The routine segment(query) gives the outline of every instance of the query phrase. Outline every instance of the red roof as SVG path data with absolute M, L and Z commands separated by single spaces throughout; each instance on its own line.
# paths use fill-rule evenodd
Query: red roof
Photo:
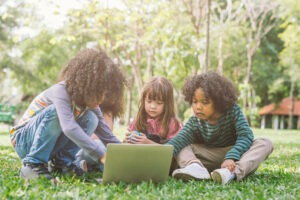
M 291 102 L 289 97 L 285 98 L 284 98 L 279 105 L 276 106 L 275 103 L 270 104 L 265 106 L 259 111 L 259 115 L 289 115 L 289 113 L 291 106 Z M 296 116 L 300 116 L 300 101 L 295 98 L 294 99 L 294 110 L 293 115 Z

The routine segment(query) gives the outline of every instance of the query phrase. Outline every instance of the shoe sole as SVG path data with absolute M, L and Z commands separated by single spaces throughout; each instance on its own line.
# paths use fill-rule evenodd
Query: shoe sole
M 179 173 L 178 174 L 174 174 L 173 177 L 176 179 L 180 179 L 184 181 L 194 180 L 198 180 L 196 178 L 187 174 L 183 174 Z
M 216 172 L 212 172 L 211 174 L 212 180 L 218 183 L 223 184 L 222 181 L 222 177 L 220 173 Z
M 172 176 L 176 179 L 180 179 L 184 181 L 197 180 L 208 180 L 211 178 L 197 178 L 191 175 L 184 173 L 177 173 Z

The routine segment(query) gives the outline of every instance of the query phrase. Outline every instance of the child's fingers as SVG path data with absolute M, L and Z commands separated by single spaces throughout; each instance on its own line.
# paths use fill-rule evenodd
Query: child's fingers
M 129 133 L 128 131 L 126 134 L 125 132 L 125 137 L 126 139 L 130 139 L 131 135 L 130 131 Z
M 145 134 L 141 132 L 140 131 L 140 136 L 145 136 Z
M 131 141 L 127 139 L 129 138 L 124 138 L 123 142 L 128 143 Z
M 126 136 L 128 137 L 131 133 L 132 132 L 126 132 L 125 135 Z
M 141 143 L 143 139 L 143 136 L 136 135 L 132 135 L 134 136 L 131 136 L 130 141 L 131 139 L 132 143 L 137 144 L 137 143 Z
M 132 143 L 131 140 L 132 142 L 132 138 L 130 134 L 131 133 L 126 133 L 125 135 L 124 142 L 128 143 Z
M 132 139 L 127 139 L 126 142 L 129 143 L 134 144 L 136 142 Z
M 135 144 L 146 144 L 148 139 L 147 138 L 145 134 L 141 135 L 136 135 L 132 138 Z
M 224 161 L 221 166 L 223 168 L 227 168 L 231 171 L 234 171 L 235 167 L 235 163 L 234 160 L 230 159 L 228 159 Z
M 134 135 L 133 139 L 137 142 L 143 142 L 141 141 L 145 140 L 146 136 L 144 135 L 139 135 L 141 136 L 137 135 Z

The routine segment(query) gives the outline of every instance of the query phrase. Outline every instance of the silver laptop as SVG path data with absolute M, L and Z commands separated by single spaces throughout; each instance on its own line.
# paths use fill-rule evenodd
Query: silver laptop
M 127 183 L 138 183 L 143 181 L 162 182 L 167 180 L 171 163 L 173 152 L 173 146 L 169 145 L 147 144 L 108 144 L 107 147 L 106 161 L 104 167 L 102 183 L 106 184 L 109 183 L 117 183 L 121 181 Z

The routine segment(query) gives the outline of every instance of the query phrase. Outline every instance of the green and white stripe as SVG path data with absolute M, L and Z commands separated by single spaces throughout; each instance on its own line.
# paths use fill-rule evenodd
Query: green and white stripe
M 224 147 L 233 145 L 232 149 L 228 151 L 224 159 L 230 159 L 239 160 L 242 155 L 249 149 L 252 144 L 254 138 L 253 133 L 248 124 L 239 106 L 235 104 L 231 110 L 229 110 L 221 116 L 216 125 L 210 125 L 206 120 L 200 120 L 194 116 L 190 117 L 187 122 L 177 135 L 177 136 L 166 143 L 174 146 L 174 155 L 178 154 L 184 147 L 191 144 L 200 143 L 215 147 Z

